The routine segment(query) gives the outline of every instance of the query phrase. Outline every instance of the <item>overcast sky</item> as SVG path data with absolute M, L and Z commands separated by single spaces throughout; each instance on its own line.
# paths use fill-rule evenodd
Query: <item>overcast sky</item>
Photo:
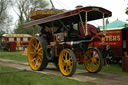
M 53 4 L 54 4 L 55 8 L 60 9 L 64 9 L 71 10 L 76 9 L 74 8 L 78 5 L 89 6 L 97 6 L 102 7 L 111 11 L 112 11 L 112 16 L 113 17 L 109 18 L 109 22 L 111 22 L 117 19 L 127 22 L 126 19 L 128 19 L 128 15 L 125 14 L 126 7 L 128 7 L 128 0 L 52 0 Z M 14 16 L 13 19 L 13 23 L 16 24 L 17 20 L 16 22 L 17 18 L 15 14 L 14 13 L 14 12 L 10 13 Z M 95 27 L 96 26 L 102 25 L 102 23 L 101 25 L 102 21 L 93 22 L 95 23 Z M 51 0 L 47 0 L 45 1 L 49 1 Z M 50 2 L 49 3 L 50 5 Z
M 52 0 L 53 4 L 54 4 L 55 8 L 62 9 L 70 9 L 68 10 L 76 9 L 74 8 L 78 5 L 89 6 L 97 6 L 105 8 L 111 11 L 112 11 L 112 17 L 108 20 L 112 21 L 116 20 L 118 17 L 119 20 L 126 21 L 127 18 L 128 20 L 128 15 L 125 14 L 126 7 L 128 6 L 127 3 L 128 5 L 128 0 Z

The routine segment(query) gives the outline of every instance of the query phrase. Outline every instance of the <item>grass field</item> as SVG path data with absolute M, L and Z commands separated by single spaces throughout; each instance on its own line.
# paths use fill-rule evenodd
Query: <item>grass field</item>
M 22 61 L 27 62 L 27 56 L 21 54 L 23 54 L 23 51 L 11 52 L 2 52 L 1 50 L 0 54 L 0 58 L 8 59 Z
M 128 72 L 123 72 L 122 70 L 122 66 L 119 64 L 111 64 L 108 68 L 105 64 L 105 67 L 104 65 L 101 71 L 102 72 L 112 73 L 115 74 L 128 75 Z M 85 69 L 84 65 L 77 65 L 77 67 L 81 69 Z
M 13 68 L 0 66 L 0 85 L 98 85 L 98 84 L 87 82 L 81 82 L 74 80 L 72 80 L 62 76 L 58 76 L 50 75 L 42 74 L 29 71 L 23 71 L 16 69 Z
M 0 58 L 10 59 L 15 60 L 27 62 L 27 56 L 21 55 L 24 53 L 21 51 L 17 52 L 0 52 Z M 110 67 L 104 66 L 103 65 L 102 72 L 106 72 L 118 74 L 124 74 L 128 75 L 128 71 L 126 74 L 126 72 L 122 72 L 122 68 L 120 64 L 116 64 L 112 65 L 108 66 Z M 84 66 L 85 65 L 77 65 L 77 67 L 81 69 L 85 69 Z

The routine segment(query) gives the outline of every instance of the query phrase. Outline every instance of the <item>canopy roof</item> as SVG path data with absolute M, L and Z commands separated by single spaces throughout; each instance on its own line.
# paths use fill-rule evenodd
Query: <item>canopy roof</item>
M 27 27 L 35 25 L 49 25 L 47 24 L 51 25 L 49 24 L 53 23 L 51 24 L 55 26 L 60 24 L 60 21 L 64 23 L 62 24 L 76 23 L 80 22 L 80 15 L 83 22 L 85 22 L 86 15 L 87 17 L 87 21 L 95 20 L 100 19 L 103 17 L 103 13 L 104 15 L 104 17 L 109 17 L 113 14 L 111 12 L 103 8 L 99 7 L 91 6 L 87 6 L 89 7 L 84 7 L 70 11 L 64 13 L 58 14 L 44 18 L 39 19 L 35 20 L 32 21 L 25 24 L 24 23 L 24 27 Z M 86 14 L 87 11 L 87 16 Z
M 64 10 L 60 10 L 56 9 L 55 8 L 56 12 L 52 9 L 45 9 L 43 10 L 39 10 L 32 12 L 31 11 L 30 17 L 32 20 L 36 20 L 42 18 L 43 18 L 54 15 L 57 13 L 58 14 L 62 13 Z

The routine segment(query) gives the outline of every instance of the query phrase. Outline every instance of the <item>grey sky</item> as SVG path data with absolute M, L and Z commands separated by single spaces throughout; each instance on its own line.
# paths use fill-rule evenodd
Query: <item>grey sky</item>
M 127 18 L 128 20 L 128 15 L 125 14 L 125 10 L 128 5 L 126 4 L 128 4 L 128 0 L 52 0 L 52 1 L 54 4 L 56 8 L 61 9 L 67 9 L 72 10 L 70 9 L 75 9 L 75 6 L 79 5 L 88 6 L 97 6 L 105 8 L 111 11 L 112 11 L 112 18 L 111 16 L 110 21 L 116 20 L 117 18 L 121 20 L 126 21 Z
M 71 10 L 76 9 L 74 8 L 78 5 L 89 6 L 97 6 L 105 8 L 111 11 L 112 11 L 112 16 L 113 17 L 109 18 L 110 23 L 111 22 L 117 19 L 128 22 L 128 21 L 125 20 L 128 19 L 128 15 L 125 14 L 126 7 L 128 7 L 128 0 L 52 0 L 53 4 L 54 4 L 55 8 L 60 9 L 64 9 Z M 17 20 L 17 16 L 13 10 L 12 9 L 11 15 L 13 15 L 13 21 L 14 25 L 11 27 L 15 27 L 14 26 L 17 21 L 15 20 Z M 96 21 L 98 22 L 93 22 L 93 24 L 95 24 L 97 26 L 102 25 L 102 23 L 101 25 L 102 21 Z M 49 1 L 51 0 L 46 0 Z

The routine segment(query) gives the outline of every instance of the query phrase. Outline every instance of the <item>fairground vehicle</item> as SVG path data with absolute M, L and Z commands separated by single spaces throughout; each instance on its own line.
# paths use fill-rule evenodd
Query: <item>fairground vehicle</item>
M 97 31 L 95 27 L 89 24 L 87 24 L 87 21 L 91 21 L 103 18 L 103 22 L 104 20 L 104 18 L 112 16 L 111 15 L 111 12 L 103 8 L 99 7 L 88 6 L 90 7 L 84 7 L 80 8 L 70 11 L 64 13 L 58 14 L 43 18 L 38 18 L 44 16 L 40 13 L 34 13 L 38 15 L 34 15 L 31 17 L 33 21 L 27 23 L 23 26 L 27 27 L 35 25 L 38 25 L 42 27 L 40 35 L 40 37 L 35 37 L 30 40 L 28 47 L 28 61 L 30 65 L 30 67 L 34 70 L 41 70 L 45 69 L 48 63 L 49 62 L 53 62 L 59 69 L 61 73 L 65 76 L 70 76 L 74 74 L 76 70 L 76 64 L 84 64 L 87 71 L 92 73 L 96 73 L 100 71 L 102 67 L 102 56 L 99 50 L 95 47 L 89 47 L 89 44 L 97 41 L 101 40 L 101 36 L 97 34 L 96 35 Z
M 114 29 L 105 30 L 105 37 L 102 37 L 102 42 L 96 42 L 94 46 L 95 46 L 102 50 L 104 58 L 108 58 L 109 62 L 109 64 L 122 63 L 120 62 L 122 59 L 122 57 L 127 56 L 128 56 L 128 30 L 127 28 L 123 28 L 117 29 L 118 28 Z M 104 47 L 102 43 L 104 42 Z M 103 33 L 102 31 L 99 33 Z
M 1 43 L 1 47 L 6 50 L 11 51 L 16 51 L 16 46 L 17 48 L 20 47 L 27 47 L 28 43 L 32 36 L 27 34 L 3 34 L 1 38 L 2 42 Z

